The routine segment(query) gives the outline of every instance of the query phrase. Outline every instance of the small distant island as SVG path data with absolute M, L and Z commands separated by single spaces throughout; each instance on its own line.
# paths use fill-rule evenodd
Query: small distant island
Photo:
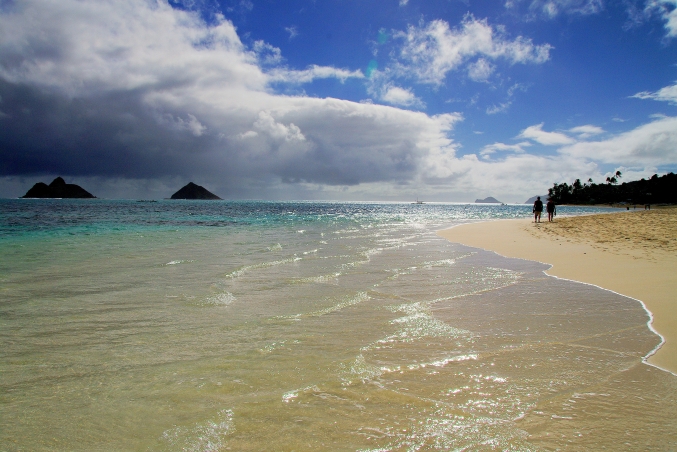
M 481 199 L 477 199 L 476 198 L 475 203 L 493 203 L 502 204 L 502 202 L 498 200 L 493 197 L 486 197 L 488 198 Z
M 204 187 L 197 185 L 192 182 L 190 182 L 172 195 L 170 199 L 205 200 L 221 200 L 221 198 L 205 189 Z
M 540 197 L 542 201 L 547 200 L 547 198 L 550 196 L 546 195 L 540 195 L 538 196 L 534 196 L 525 201 L 524 204 L 532 204 Z
M 96 197 L 81 187 L 75 184 L 67 184 L 62 177 L 57 177 L 48 185 L 42 182 L 37 183 L 21 198 L 96 198 Z

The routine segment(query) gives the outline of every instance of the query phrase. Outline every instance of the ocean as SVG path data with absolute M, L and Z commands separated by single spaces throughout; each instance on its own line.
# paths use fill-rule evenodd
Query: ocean
M 0 199 L 0 450 L 288 451 L 551 450 L 677 450 L 677 377 L 642 361 L 662 340 L 648 328 L 649 315 L 638 301 L 589 285 L 548 277 L 545 264 L 509 258 L 444 240 L 435 231 L 469 221 L 530 217 L 532 206 L 385 203 L 76 200 Z M 573 215 L 603 211 L 561 206 L 557 213 Z

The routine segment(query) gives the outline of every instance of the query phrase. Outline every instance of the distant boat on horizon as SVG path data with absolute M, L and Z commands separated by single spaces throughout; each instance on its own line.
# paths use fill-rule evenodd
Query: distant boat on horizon
M 418 197 L 415 202 L 411 204 L 426 204 L 422 201 L 418 200 Z

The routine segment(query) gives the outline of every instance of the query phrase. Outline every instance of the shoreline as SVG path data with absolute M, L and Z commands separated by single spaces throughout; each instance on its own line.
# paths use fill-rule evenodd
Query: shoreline
M 550 276 L 592 285 L 614 292 L 640 302 L 649 315 L 648 327 L 661 338 L 661 343 L 642 358 L 645 363 L 677 375 L 677 251 L 677 209 L 639 210 L 561 218 L 556 218 L 554 222 L 533 223 L 533 219 L 501 220 L 463 224 L 436 232 L 442 237 L 453 242 L 494 252 L 507 257 L 525 259 L 552 266 L 544 272 Z

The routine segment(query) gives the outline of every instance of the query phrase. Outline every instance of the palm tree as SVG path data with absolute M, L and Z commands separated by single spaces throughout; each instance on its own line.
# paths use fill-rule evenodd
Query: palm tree
M 616 184 L 621 177 L 622 173 L 620 171 L 616 171 L 614 176 L 608 177 L 606 179 L 607 184 Z

